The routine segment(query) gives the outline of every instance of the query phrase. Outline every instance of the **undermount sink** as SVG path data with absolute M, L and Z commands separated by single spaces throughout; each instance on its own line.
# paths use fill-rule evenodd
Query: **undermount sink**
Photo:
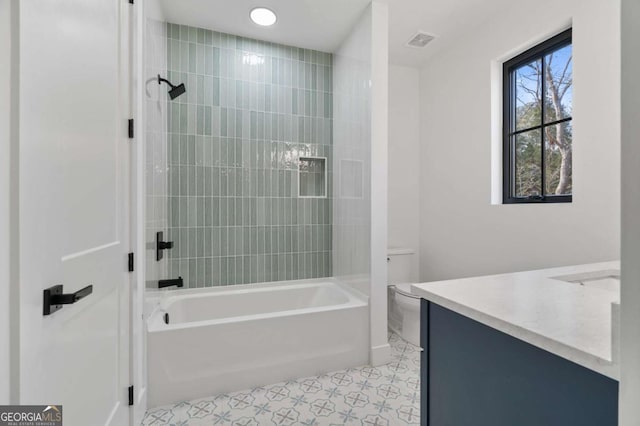
M 592 287 L 612 291 L 619 291 L 620 281 L 620 270 L 611 269 L 609 270 L 595 271 L 591 272 L 554 277 L 551 278 L 562 281 L 581 285 L 587 287 Z

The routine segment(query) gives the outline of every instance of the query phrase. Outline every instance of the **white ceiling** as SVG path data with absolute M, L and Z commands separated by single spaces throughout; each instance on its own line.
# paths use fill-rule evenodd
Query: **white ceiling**
M 278 43 L 330 52 L 336 50 L 369 4 L 370 0 L 160 0 L 166 17 L 169 22 L 200 27 Z M 390 16 L 389 28 L 390 62 L 395 64 L 419 67 L 431 57 L 462 36 L 471 32 L 476 26 L 489 19 L 501 8 L 512 0 L 382 0 L 389 4 Z M 259 27 L 249 20 L 249 11 L 255 6 L 264 6 L 272 9 L 278 14 L 278 21 L 272 28 Z M 436 39 L 423 49 L 407 48 L 404 44 L 419 30 L 435 35 Z
M 169 22 L 209 29 L 277 43 L 329 52 L 336 50 L 367 7 L 369 0 L 160 0 L 166 18 Z M 268 7 L 276 12 L 278 20 L 273 27 L 261 27 L 253 23 L 249 17 L 250 10 L 257 6 Z
M 429 60 L 432 56 L 460 38 L 472 33 L 474 29 L 494 16 L 497 11 L 509 4 L 513 0 L 385 0 L 389 5 L 389 29 L 390 62 L 396 64 L 419 67 Z M 405 47 L 406 43 L 419 29 L 437 37 L 423 49 L 418 49 Z

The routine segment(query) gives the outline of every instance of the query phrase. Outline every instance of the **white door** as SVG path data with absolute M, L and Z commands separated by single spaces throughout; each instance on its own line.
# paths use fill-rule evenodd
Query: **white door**
M 128 52 L 122 52 L 123 18 L 130 6 L 126 0 L 20 0 L 20 107 L 19 146 L 20 248 L 20 403 L 25 404 L 62 404 L 65 426 L 129 425 L 128 401 L 129 361 L 128 357 L 129 303 L 127 256 L 129 241 L 129 143 L 126 138 L 125 93 L 128 89 L 123 71 L 128 61 Z M 94 293 L 47 316 L 43 315 L 43 290 L 61 283 L 65 293 L 73 293 L 91 284 Z

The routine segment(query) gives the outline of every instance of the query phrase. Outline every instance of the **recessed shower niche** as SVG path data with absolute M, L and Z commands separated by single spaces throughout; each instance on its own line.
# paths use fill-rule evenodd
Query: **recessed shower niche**
M 298 182 L 299 196 L 305 198 L 327 198 L 327 190 L 326 167 L 327 159 L 319 157 L 300 157 L 299 162 Z

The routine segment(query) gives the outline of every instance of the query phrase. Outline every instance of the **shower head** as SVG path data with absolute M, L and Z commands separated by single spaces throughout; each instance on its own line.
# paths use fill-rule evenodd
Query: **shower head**
M 185 89 L 184 83 L 182 83 L 176 86 L 172 84 L 172 83 L 158 75 L 158 84 L 161 84 L 163 82 L 170 86 L 170 89 L 168 93 L 171 100 L 173 100 L 186 92 L 186 87 Z
M 186 91 L 185 85 L 182 83 L 172 88 L 168 92 L 171 99 L 172 100 L 181 95 L 185 93 Z

